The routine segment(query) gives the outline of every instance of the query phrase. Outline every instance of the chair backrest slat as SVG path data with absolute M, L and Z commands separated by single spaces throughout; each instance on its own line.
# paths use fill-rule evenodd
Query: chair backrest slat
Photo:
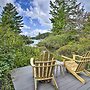
M 42 53 L 40 56 L 40 62 L 41 60 L 42 62 L 44 57 Z
M 43 51 L 41 55 L 40 56 L 40 61 L 49 61 L 53 59 L 53 54 L 52 54 L 47 51 Z
M 82 61 L 78 63 L 78 66 L 76 70 L 77 72 L 80 71 L 84 70 L 85 69 L 87 64 L 90 63 L 90 52 L 87 52 L 81 59 L 80 61 Z
M 84 69 L 85 65 L 85 63 L 84 62 L 80 62 L 78 65 L 77 69 L 75 70 L 78 71 L 82 71 Z
M 46 66 L 46 70 L 45 77 L 49 76 L 48 75 L 48 73 L 49 67 L 47 67 Z M 50 64 L 48 63 L 47 63 L 47 66 Z
M 54 59 L 53 54 L 50 53 L 49 56 L 49 60 L 50 60 Z
M 36 73 L 36 77 L 40 78 L 38 77 L 43 78 L 47 78 L 52 77 L 53 70 L 55 65 L 55 60 L 51 60 L 53 61 L 46 61 L 42 62 L 44 61 L 39 62 L 41 61 L 36 61 L 35 63 L 35 67 L 33 67 L 37 69 L 35 69 L 36 71 L 35 70 Z
M 38 67 L 38 74 L 39 76 L 37 77 L 40 77 L 40 73 L 41 69 L 42 68 Z M 40 66 L 40 63 L 37 65 Z
M 41 65 L 43 66 L 42 69 L 42 77 L 44 77 L 44 63 Z
M 51 76 L 52 68 L 54 67 L 50 67 L 50 70 L 48 74 L 49 78 Z
M 82 56 L 86 57 L 90 57 L 90 51 L 87 52 L 87 53 Z
M 48 56 L 49 58 L 48 53 L 49 52 L 45 52 L 44 55 L 44 59 L 42 60 L 47 61 L 48 61 Z

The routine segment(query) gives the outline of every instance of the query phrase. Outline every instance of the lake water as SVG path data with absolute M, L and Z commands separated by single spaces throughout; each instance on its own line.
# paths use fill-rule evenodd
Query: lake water
M 36 46 L 36 44 L 38 44 L 41 40 L 42 39 L 38 40 L 33 39 L 31 40 L 35 42 L 29 45 L 32 46 Z

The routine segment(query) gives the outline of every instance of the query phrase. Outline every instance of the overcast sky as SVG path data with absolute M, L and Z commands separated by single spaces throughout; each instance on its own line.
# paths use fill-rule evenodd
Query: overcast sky
M 39 32 L 42 33 L 49 31 L 50 31 L 51 27 L 52 29 L 52 24 L 51 24 L 49 19 L 51 16 L 49 15 L 50 7 L 50 3 L 49 5 L 50 0 L 5 0 L 0 0 L 0 7 L 1 5 L 0 9 L 0 13 L 2 12 L 2 8 L 4 7 L 6 3 L 11 3 L 16 6 L 17 10 L 21 16 L 23 16 L 24 27 L 22 29 L 23 34 L 25 35 L 34 36 L 38 34 Z M 89 12 L 90 10 L 90 0 L 79 0 L 77 1 L 82 3 L 82 5 L 84 5 L 85 10 Z M 51 0 L 51 1 L 55 1 L 53 0 Z

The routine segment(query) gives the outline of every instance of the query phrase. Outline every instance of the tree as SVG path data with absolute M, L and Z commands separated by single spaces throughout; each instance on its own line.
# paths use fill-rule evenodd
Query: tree
M 85 23 L 85 25 L 83 29 L 83 35 L 84 33 L 87 37 L 89 35 L 90 38 L 90 12 L 88 12 L 87 15 L 87 19 Z
M 70 2 L 69 10 L 70 9 L 68 13 L 67 14 L 67 23 L 66 27 L 69 31 L 70 30 L 74 29 L 79 31 L 79 32 L 83 29 L 85 21 L 87 17 L 86 18 L 87 14 L 88 13 L 84 12 L 84 6 L 81 7 L 81 3 L 77 4 L 77 0 L 71 0 L 69 3 L 67 0 L 68 6 Z M 69 27 L 69 28 L 68 29 L 68 27 Z
M 21 29 L 19 28 L 23 27 L 23 25 L 22 20 L 23 22 L 22 18 L 24 17 L 18 15 L 18 11 L 17 13 L 15 6 L 12 5 L 14 4 L 9 3 L 8 2 L 4 8 L 3 6 L 3 11 L 1 15 L 1 20 L 0 24 L 3 28 L 3 30 L 6 30 L 8 28 L 12 30 L 16 33 L 21 33 Z
M 52 25 L 53 23 L 53 26 L 52 31 L 58 33 L 59 33 L 63 30 L 71 30 L 78 29 L 82 29 L 83 25 L 83 23 L 86 17 L 84 16 L 86 15 L 84 11 L 83 7 L 80 8 L 81 3 L 77 4 L 77 0 L 55 0 L 55 2 L 51 2 L 50 0 L 50 6 L 51 8 L 50 13 L 52 16 L 51 20 L 50 18 Z
M 64 5 L 64 0 L 55 0 L 55 2 L 54 3 L 50 1 L 50 6 L 51 8 L 50 13 L 52 16 L 51 20 L 50 18 L 52 25 L 53 23 L 53 27 L 52 31 L 58 33 L 59 33 L 59 31 L 63 29 L 65 26 L 65 5 L 64 7 L 65 3 Z

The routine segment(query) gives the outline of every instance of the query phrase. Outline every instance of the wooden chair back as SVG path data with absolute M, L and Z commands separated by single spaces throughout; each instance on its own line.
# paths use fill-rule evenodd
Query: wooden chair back
M 88 52 L 83 56 L 85 57 L 82 57 L 80 61 L 77 61 L 78 65 L 78 66 L 76 70 L 76 72 L 81 71 L 83 71 L 86 67 L 89 62 L 90 64 L 90 52 Z
M 54 54 L 52 54 L 47 51 L 43 51 L 40 57 L 40 61 L 49 61 L 53 59 L 54 58 L 53 55 Z
M 35 67 L 34 68 L 35 72 L 34 70 L 35 74 L 35 77 L 38 78 L 43 78 L 43 79 L 52 77 L 54 66 L 55 68 L 55 60 L 51 60 L 53 61 L 35 61 Z
M 86 57 L 90 57 L 90 51 L 87 52 L 87 53 L 82 56 Z

